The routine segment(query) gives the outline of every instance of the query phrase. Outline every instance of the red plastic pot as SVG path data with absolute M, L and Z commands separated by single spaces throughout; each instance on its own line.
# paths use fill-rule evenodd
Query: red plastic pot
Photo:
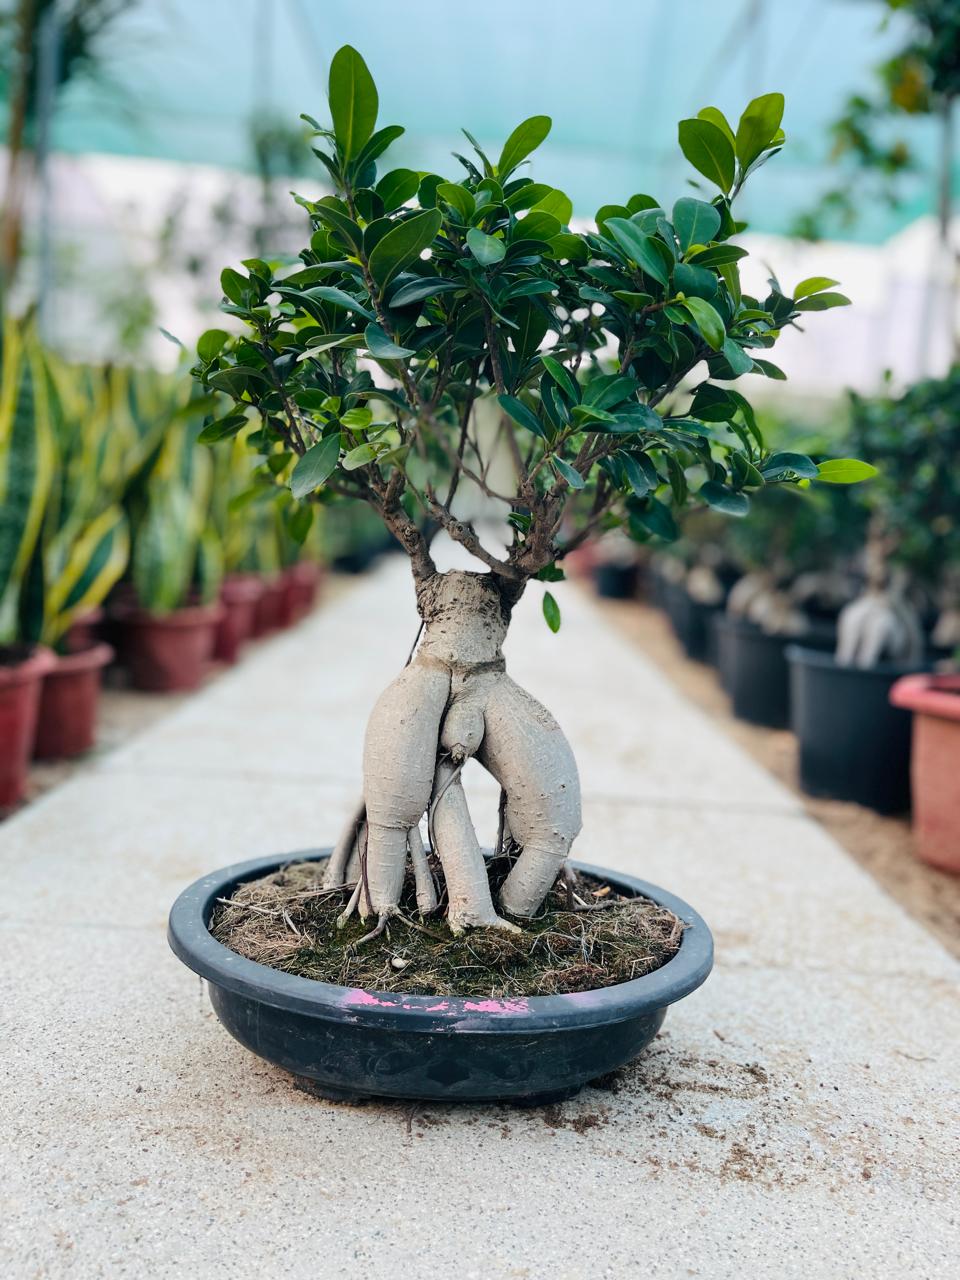
M 286 597 L 286 613 L 292 623 L 298 621 L 311 611 L 318 597 L 323 577 L 323 567 L 312 561 L 303 561 L 288 567 L 284 573 L 284 586 Z
M 199 686 L 207 672 L 213 653 L 217 625 L 222 613 L 222 605 L 190 606 L 165 615 L 155 615 L 139 609 L 119 607 L 116 615 L 122 631 L 122 653 L 134 687 L 149 692 L 189 691 Z
M 262 581 L 253 575 L 232 575 L 224 580 L 221 590 L 221 602 L 223 609 L 216 631 L 213 656 L 215 660 L 231 664 L 237 661 L 241 647 L 254 634 L 257 606 L 264 589 Z
M 73 757 L 90 749 L 94 745 L 96 717 L 101 685 L 102 670 L 114 658 L 114 650 L 108 644 L 100 643 L 82 651 L 53 656 L 52 665 L 43 677 L 33 754 L 35 759 L 57 759 Z
M 13 663 L 0 665 L 0 810 L 10 807 L 23 798 L 35 736 L 42 678 L 53 664 L 53 655 L 48 649 L 40 649 Z
M 278 629 L 282 624 L 285 590 L 283 577 L 261 579 L 263 591 L 256 605 L 253 636 L 260 637 Z
M 91 649 L 98 644 L 101 638 L 100 629 L 104 621 L 105 616 L 103 608 L 97 607 L 77 617 L 72 624 L 67 632 L 64 643 L 64 647 L 67 652 L 72 654 Z
M 890 701 L 896 706 L 914 712 L 911 764 L 915 850 L 920 860 L 953 873 L 960 873 L 960 676 L 910 675 L 899 679 L 891 690 Z

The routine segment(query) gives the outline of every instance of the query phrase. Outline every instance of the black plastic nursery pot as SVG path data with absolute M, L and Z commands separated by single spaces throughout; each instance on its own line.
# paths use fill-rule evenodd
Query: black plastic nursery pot
M 709 663 L 716 662 L 716 645 L 712 619 L 723 610 L 721 606 L 704 604 L 693 599 L 683 584 L 667 583 L 664 595 L 664 605 L 673 630 L 685 653 L 692 660 Z
M 230 1034 L 252 1052 L 297 1076 L 310 1079 L 319 1094 L 339 1101 L 374 1097 L 466 1102 L 512 1100 L 529 1106 L 573 1097 L 584 1084 L 617 1068 L 639 1054 L 656 1036 L 669 1006 L 702 985 L 713 966 L 713 942 L 708 926 L 692 908 L 670 893 L 622 873 L 576 863 L 579 871 L 604 878 L 622 891 L 646 897 L 674 912 L 686 925 L 678 952 L 662 968 L 626 983 L 581 993 L 496 999 L 406 995 L 337 986 L 280 972 L 242 957 L 217 942 L 208 930 L 217 898 L 229 897 L 238 885 L 297 861 L 326 859 L 329 848 L 267 857 L 230 866 L 200 879 L 182 893 L 171 910 L 168 932 L 170 947 L 184 964 L 207 980 L 214 1011 Z
M 638 569 L 635 564 L 621 565 L 610 563 L 597 563 L 593 568 L 594 583 L 597 594 L 602 598 L 615 599 L 631 599 L 636 596 L 638 585 Z
M 912 713 L 889 703 L 890 688 L 901 676 L 915 672 L 918 668 L 883 665 L 868 669 L 840 666 L 830 654 L 795 645 L 787 649 L 791 677 L 792 727 L 798 739 L 801 789 L 813 796 L 856 802 L 884 814 L 904 813 L 910 806 L 910 765 Z
M 785 728 L 790 724 L 791 690 L 786 650 L 797 638 L 780 635 L 769 635 L 751 621 L 717 612 L 713 620 L 718 670 L 722 686 L 730 697 L 732 710 L 736 718 L 770 728 Z M 833 629 L 826 626 L 804 637 L 804 643 L 817 651 L 833 648 L 835 641 Z

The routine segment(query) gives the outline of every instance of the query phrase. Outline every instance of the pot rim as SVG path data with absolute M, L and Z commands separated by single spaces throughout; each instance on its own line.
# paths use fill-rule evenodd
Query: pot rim
M 703 918 L 683 900 L 656 886 L 621 872 L 573 861 L 578 871 L 604 877 L 673 911 L 686 925 L 678 952 L 662 967 L 631 981 L 580 993 L 492 999 L 365 991 L 284 973 L 241 956 L 214 939 L 208 927 L 216 898 L 225 896 L 239 884 L 295 861 L 321 861 L 330 857 L 331 847 L 296 851 L 237 863 L 204 876 L 185 889 L 174 902 L 168 921 L 168 942 L 175 955 L 190 969 L 220 988 L 268 1005 L 330 1021 L 409 1031 L 437 1032 L 460 1029 L 501 1034 L 569 1030 L 627 1020 L 678 1001 L 702 985 L 713 966 L 713 938 Z
M 264 594 L 265 586 L 262 580 L 254 575 L 239 574 L 225 577 L 221 586 L 220 598 L 221 602 L 228 605 L 238 603 L 256 603 Z
M 116 620 L 126 625 L 180 628 L 214 624 L 220 620 L 223 612 L 223 605 L 219 601 L 206 605 L 189 605 L 174 610 L 166 614 L 155 614 L 136 605 L 116 604 L 111 612 Z
M 901 677 L 890 690 L 890 700 L 893 705 L 923 715 L 927 715 L 952 721 L 960 721 L 960 675 L 920 673 Z
M 888 680 L 921 673 L 929 668 L 929 664 L 925 659 L 919 664 L 906 665 L 883 663 L 867 668 L 843 665 L 837 662 L 834 654 L 829 651 L 813 649 L 800 643 L 793 643 L 786 648 L 786 655 L 788 662 L 800 665 L 812 666 L 833 670 L 843 675 L 880 678 Z
M 47 646 L 39 646 L 22 661 L 12 665 L 0 665 L 0 686 L 15 686 L 46 675 L 55 664 L 56 656 Z
M 64 654 L 54 653 L 52 665 L 45 674 L 48 677 L 66 676 L 104 667 L 110 663 L 115 656 L 115 651 L 111 645 L 99 641 L 86 648 Z

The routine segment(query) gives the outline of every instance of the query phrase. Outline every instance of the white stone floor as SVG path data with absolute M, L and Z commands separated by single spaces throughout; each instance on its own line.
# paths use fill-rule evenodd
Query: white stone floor
M 229 1039 L 212 1013 L 198 981 L 166 950 L 165 915 L 178 890 L 206 871 L 243 858 L 332 842 L 357 788 L 363 720 L 375 696 L 402 664 L 416 627 L 406 567 L 394 561 L 218 681 L 149 731 L 0 827 L 0 1046 L 0 1276 L 252 1279 L 366 1277 L 589 1280 L 611 1277 L 931 1279 L 960 1272 L 959 966 L 863 874 L 782 788 L 695 711 L 627 641 L 606 629 L 584 595 L 561 585 L 564 626 L 556 638 L 544 627 L 536 583 L 518 611 L 507 649 L 511 673 L 550 706 L 571 738 L 583 774 L 585 825 L 576 853 L 666 885 L 694 904 L 714 927 L 718 965 L 706 985 L 671 1011 L 661 1036 L 612 1089 L 590 1089 L 560 1108 L 339 1105 L 322 1102 Z M 479 777 L 470 785 L 483 835 L 495 826 L 496 792 Z

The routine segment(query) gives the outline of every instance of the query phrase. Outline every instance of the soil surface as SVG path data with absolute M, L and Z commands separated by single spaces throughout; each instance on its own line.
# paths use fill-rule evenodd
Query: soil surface
M 664 965 L 679 949 L 684 925 L 672 912 L 646 899 L 622 895 L 605 882 L 572 871 L 569 885 L 559 880 L 538 917 L 515 921 L 511 931 L 483 927 L 454 936 L 440 913 L 420 919 L 417 914 L 415 882 L 409 870 L 400 902 L 400 914 L 391 918 L 382 932 L 352 915 L 345 919 L 350 889 L 323 889 L 326 860 L 294 864 L 239 886 L 229 900 L 221 900 L 210 926 L 214 938 L 246 958 L 288 973 L 338 985 L 410 995 L 517 997 L 587 991 L 635 979 Z M 506 856 L 489 860 L 488 871 L 495 894 L 513 862 Z M 440 864 L 431 858 L 431 871 L 439 881 Z
M 960 877 L 941 872 L 919 861 L 914 854 L 909 818 L 888 818 L 855 804 L 808 797 L 798 787 L 797 741 L 789 731 L 769 729 L 735 719 L 714 667 L 687 659 L 663 612 L 641 601 L 596 600 L 606 618 L 634 641 L 691 701 L 720 724 L 726 733 L 801 799 L 805 809 L 825 827 L 833 837 L 912 916 L 932 932 L 950 953 L 960 958 Z

